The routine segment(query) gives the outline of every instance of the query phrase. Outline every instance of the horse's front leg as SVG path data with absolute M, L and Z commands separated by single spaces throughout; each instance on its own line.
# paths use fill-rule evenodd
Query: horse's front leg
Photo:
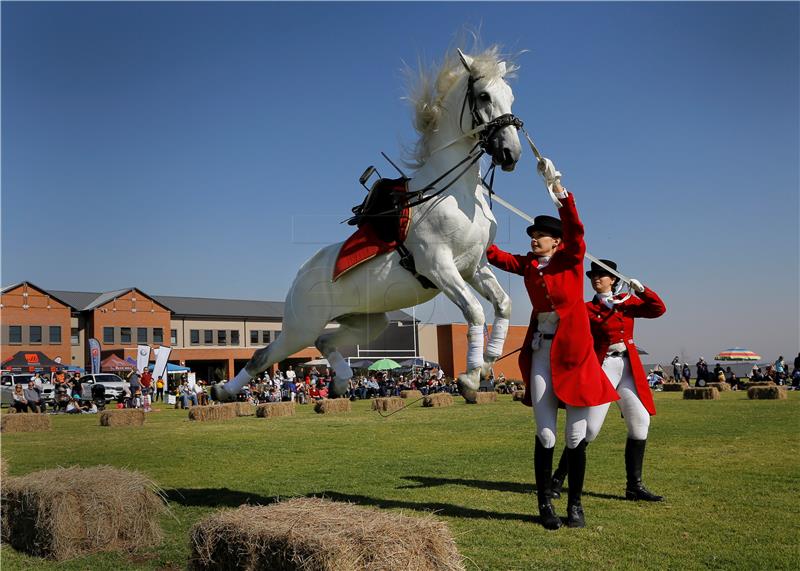
M 495 362 L 502 354 L 504 343 L 508 332 L 511 313 L 511 300 L 508 294 L 503 290 L 487 262 L 484 258 L 474 276 L 468 280 L 469 284 L 484 297 L 492 303 L 495 315 L 492 329 L 483 358 L 483 364 L 481 378 L 489 378 L 491 368 Z
M 458 376 L 458 386 L 461 394 L 468 402 L 476 402 L 483 363 L 484 330 L 485 318 L 482 306 L 456 268 L 452 259 L 446 260 L 438 260 L 429 271 L 424 272 L 443 294 L 459 307 L 468 325 L 468 338 L 467 371 Z

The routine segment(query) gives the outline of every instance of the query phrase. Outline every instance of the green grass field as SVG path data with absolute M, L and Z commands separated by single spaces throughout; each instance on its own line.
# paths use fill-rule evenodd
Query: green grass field
M 718 401 L 683 401 L 680 393 L 655 393 L 659 413 L 653 420 L 645 465 L 645 484 L 668 499 L 659 505 L 623 501 L 625 425 L 613 406 L 599 439 L 590 446 L 584 500 L 587 528 L 549 532 L 537 524 L 532 464 L 533 422 L 531 410 L 503 395 L 497 404 L 467 406 L 460 398 L 452 408 L 423 409 L 418 404 L 386 419 L 369 410 L 369 402 L 354 402 L 353 413 L 336 416 L 315 415 L 311 406 L 298 406 L 298 416 L 270 419 L 247 417 L 219 423 L 189 423 L 186 411 L 166 410 L 150 414 L 143 428 L 100 428 L 97 416 L 53 417 L 54 432 L 9 434 L 2 437 L 2 456 L 9 462 L 11 476 L 56 466 L 108 464 L 143 471 L 167 491 L 173 516 L 162 519 L 165 539 L 162 545 L 143 545 L 135 554 L 102 554 L 57 564 L 23 555 L 4 545 L 1 551 L 3 569 L 183 569 L 188 555 L 188 530 L 197 520 L 216 510 L 246 503 L 267 503 L 285 497 L 315 495 L 413 515 L 433 510 L 447 522 L 470 569 L 499 570 L 542 569 L 797 569 L 800 562 L 798 545 L 800 490 L 798 460 L 800 393 L 791 392 L 788 401 L 748 401 L 745 392 L 728 392 Z M 563 516 L 567 499 L 559 499 L 555 507 Z

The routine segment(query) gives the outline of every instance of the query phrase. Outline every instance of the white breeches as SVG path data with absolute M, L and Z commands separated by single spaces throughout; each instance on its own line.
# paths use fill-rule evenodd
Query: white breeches
M 630 362 L 626 356 L 605 357 L 602 367 L 620 397 L 617 404 L 624 418 L 628 431 L 628 438 L 636 440 L 647 440 L 650 421 L 650 415 L 639 398 L 631 370 Z M 610 403 L 595 408 L 604 407 L 606 413 Z
M 542 340 L 540 347 L 533 351 L 531 371 L 531 396 L 538 437 L 545 448 L 554 448 L 556 443 L 558 400 L 553 390 L 550 359 L 550 351 L 553 340 Z M 600 430 L 608 408 L 608 404 L 596 407 L 576 407 L 566 404 L 566 419 L 565 438 L 567 447 L 573 449 L 583 440 L 590 442 L 595 439 Z

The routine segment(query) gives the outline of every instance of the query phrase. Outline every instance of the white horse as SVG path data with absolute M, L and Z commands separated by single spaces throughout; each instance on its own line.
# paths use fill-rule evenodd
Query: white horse
M 504 78 L 516 69 L 500 60 L 496 47 L 472 58 L 459 51 L 447 58 L 437 75 L 433 70 L 421 75 L 418 96 L 412 98 L 416 106 L 415 126 L 422 136 L 416 147 L 417 168 L 408 184 L 408 190 L 432 198 L 413 206 L 405 247 L 413 256 L 417 272 L 430 280 L 439 289 L 427 289 L 407 270 L 401 267 L 397 251 L 378 256 L 352 269 L 333 282 L 332 271 L 342 242 L 325 247 L 302 265 L 286 297 L 282 334 L 266 347 L 258 350 L 233 380 L 213 386 L 212 397 L 223 401 L 232 400 L 245 383 L 272 365 L 313 344 L 326 356 L 336 375 L 330 389 L 335 396 L 344 395 L 353 372 L 336 347 L 367 343 L 377 337 L 388 324 L 386 312 L 422 304 L 442 293 L 460 308 L 469 327 L 467 371 L 458 377 L 459 390 L 466 399 L 474 400 L 482 376 L 486 376 L 492 363 L 502 354 L 512 303 L 488 265 L 485 252 L 496 236 L 496 220 L 482 193 L 478 159 L 484 149 L 504 171 L 513 171 L 522 151 L 517 131 L 521 124 L 511 113 L 513 94 Z M 484 311 L 469 285 L 492 303 L 495 314 L 491 335 L 484 353 Z M 339 328 L 325 330 L 330 322 L 338 322 Z

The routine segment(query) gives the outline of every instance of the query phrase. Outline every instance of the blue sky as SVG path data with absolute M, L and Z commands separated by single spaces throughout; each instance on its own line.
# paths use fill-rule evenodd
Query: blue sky
M 2 3 L 2 284 L 28 280 L 49 289 L 103 291 L 134 285 L 151 294 L 281 300 L 301 263 L 322 245 L 344 239 L 352 228 L 338 224 L 364 196 L 356 178 L 371 162 L 390 175 L 380 150 L 396 158 L 415 139 L 403 90 L 402 62 L 440 60 L 460 30 L 479 27 L 484 44 L 500 43 L 521 65 L 514 87 L 515 108 L 544 153 L 554 160 L 577 199 L 592 255 L 616 260 L 623 271 L 659 291 L 669 308 L 664 318 L 637 325 L 637 341 L 658 359 L 707 357 L 736 344 L 773 358 L 798 352 L 799 80 L 799 3 L 474 3 Z M 530 214 L 554 213 L 526 152 L 516 172 L 499 174 L 494 185 L 500 194 Z M 502 248 L 527 252 L 526 224 L 496 206 Z M 520 278 L 498 273 L 514 300 L 513 323 L 527 323 L 530 307 Z M 462 320 L 446 299 L 418 308 L 417 317 L 436 322 Z

